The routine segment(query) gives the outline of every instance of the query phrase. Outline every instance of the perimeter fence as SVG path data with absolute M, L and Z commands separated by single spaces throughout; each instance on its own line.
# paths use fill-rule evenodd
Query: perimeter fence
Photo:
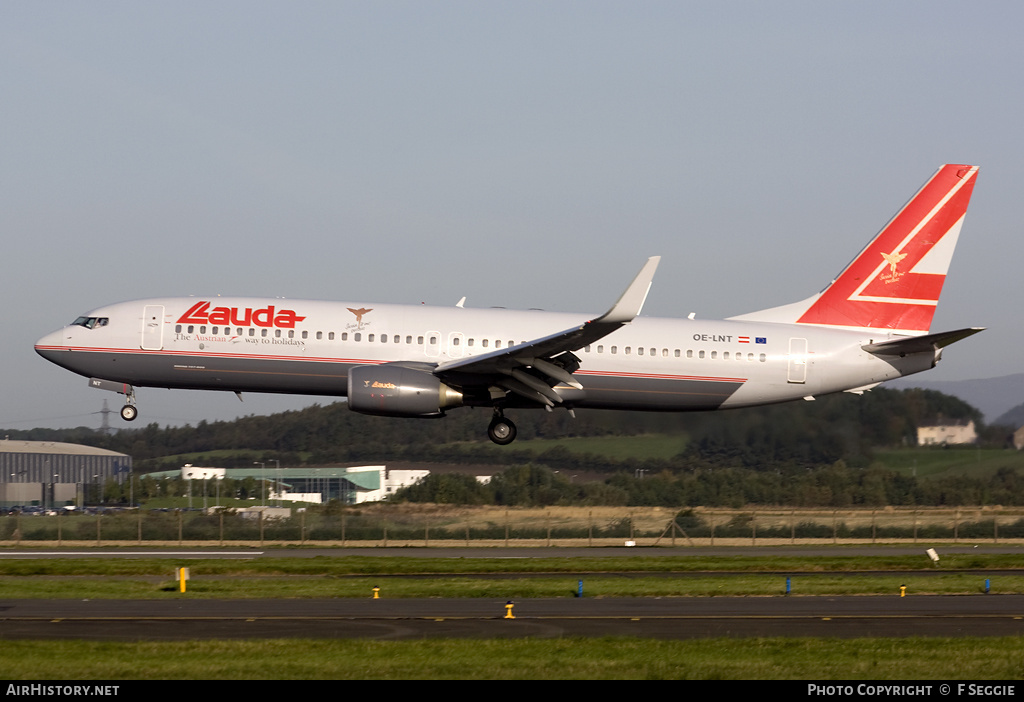
M 0 545 L 65 544 L 91 545 L 132 544 L 322 544 L 352 546 L 509 545 L 622 545 L 653 546 L 734 544 L 928 542 L 1005 542 L 1024 538 L 1024 509 L 1009 508 L 812 510 L 780 509 L 687 509 L 676 512 L 663 508 L 556 508 L 476 510 L 469 508 L 400 509 L 382 505 L 360 509 L 348 508 L 331 512 L 294 509 L 239 511 L 227 509 L 200 511 L 178 510 L 125 510 L 84 514 L 32 515 L 17 513 L 0 517 Z

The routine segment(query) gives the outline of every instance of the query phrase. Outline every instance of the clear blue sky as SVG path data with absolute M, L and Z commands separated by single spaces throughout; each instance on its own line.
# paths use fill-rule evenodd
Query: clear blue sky
M 118 301 L 156 296 L 226 294 L 453 304 L 464 295 L 468 304 L 601 313 L 650 254 L 664 256 L 645 314 L 719 318 L 803 299 L 823 287 L 942 162 L 976 163 L 982 169 L 933 330 L 986 325 L 990 331 L 949 348 L 929 380 L 990 377 L 1024 371 L 1019 305 L 1024 291 L 1019 212 L 1024 170 L 1022 67 L 1024 6 L 1016 2 L 551 2 L 387 2 L 93 2 L 0 3 L 0 218 L 4 247 L 0 280 L 9 323 L 0 339 L 0 427 L 97 425 L 102 401 L 119 408 L 121 397 L 87 388 L 86 380 L 47 363 L 32 351 L 35 340 L 90 309 Z M 314 399 L 261 396 L 140 390 L 141 422 L 192 423 L 309 404 Z

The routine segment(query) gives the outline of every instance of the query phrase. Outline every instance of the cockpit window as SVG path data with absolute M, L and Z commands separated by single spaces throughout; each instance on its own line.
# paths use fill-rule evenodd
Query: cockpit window
M 82 326 L 88 329 L 92 329 L 98 327 L 106 326 L 109 322 L 109 318 L 103 317 L 87 317 L 83 316 L 78 318 L 71 324 L 73 325 Z

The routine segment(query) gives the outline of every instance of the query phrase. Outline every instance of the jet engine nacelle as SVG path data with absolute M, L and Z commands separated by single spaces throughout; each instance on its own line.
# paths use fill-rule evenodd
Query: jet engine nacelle
M 463 404 L 462 393 L 442 383 L 433 375 L 431 366 L 426 364 L 396 362 L 383 364 L 358 366 L 350 370 L 348 380 L 348 405 L 351 410 L 366 414 L 399 417 L 443 417 L 445 409 Z

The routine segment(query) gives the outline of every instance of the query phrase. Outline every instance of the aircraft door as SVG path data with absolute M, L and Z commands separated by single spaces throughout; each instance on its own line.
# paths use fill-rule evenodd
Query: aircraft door
M 148 305 L 144 307 L 142 332 L 141 333 L 141 348 L 145 350 L 162 350 L 163 346 L 162 339 L 163 334 L 164 306 L 160 305 Z
M 787 376 L 788 383 L 805 383 L 807 375 L 808 351 L 808 343 L 806 338 L 791 338 L 789 344 L 789 354 Z

